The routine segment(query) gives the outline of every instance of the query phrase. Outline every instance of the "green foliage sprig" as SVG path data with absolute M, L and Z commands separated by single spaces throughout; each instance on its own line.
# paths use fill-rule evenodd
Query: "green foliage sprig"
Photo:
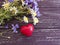
M 0 8 L 0 24 L 4 24 L 6 22 L 3 20 L 7 19 L 5 20 L 8 21 L 13 18 L 20 20 L 18 21 L 23 21 L 27 23 L 28 23 L 28 18 L 30 18 L 26 16 L 29 16 L 30 13 L 33 19 L 34 24 L 38 23 L 38 19 L 36 17 L 36 12 L 32 9 L 27 6 L 29 5 L 25 5 L 24 1 L 22 0 L 15 0 L 12 2 L 10 2 L 6 0 L 2 5 L 2 8 Z

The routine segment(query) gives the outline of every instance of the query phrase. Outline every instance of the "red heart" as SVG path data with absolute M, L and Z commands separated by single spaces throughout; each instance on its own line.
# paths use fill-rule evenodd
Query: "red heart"
M 20 30 L 23 35 L 27 36 L 31 36 L 34 29 L 34 28 L 33 24 L 28 24 L 24 26 L 22 26 Z

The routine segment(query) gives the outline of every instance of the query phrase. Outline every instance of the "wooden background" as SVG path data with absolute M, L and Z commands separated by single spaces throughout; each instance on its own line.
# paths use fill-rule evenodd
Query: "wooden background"
M 39 25 L 38 23 L 35 27 L 35 29 L 32 36 L 30 37 L 26 37 L 20 34 L 21 33 L 16 34 L 12 33 L 9 31 L 6 33 L 3 34 L 8 37 L 8 36 L 12 37 L 10 39 L 6 38 L 0 36 L 0 45 L 60 45 L 60 0 L 45 0 L 43 1 L 38 2 L 39 4 L 40 11 L 42 15 L 39 17 L 39 22 L 40 20 Z M 5 31 L 3 30 L 9 30 L 7 29 L 0 29 L 1 30 Z

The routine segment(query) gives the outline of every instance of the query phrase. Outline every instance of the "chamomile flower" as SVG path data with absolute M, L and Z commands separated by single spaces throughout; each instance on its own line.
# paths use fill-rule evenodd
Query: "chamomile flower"
M 15 7 L 11 7 L 10 11 L 14 14 L 17 14 L 18 12 L 17 8 Z
M 30 9 L 30 11 L 32 15 L 32 16 L 36 16 L 37 15 L 35 11 L 32 9 Z
M 28 23 L 28 19 L 25 15 L 23 18 L 24 22 Z
M 37 17 L 33 17 L 34 25 L 36 25 L 39 21 Z
M 5 10 L 9 9 L 10 3 L 8 2 L 6 3 L 5 1 L 3 5 L 2 5 L 4 9 L 7 9 Z

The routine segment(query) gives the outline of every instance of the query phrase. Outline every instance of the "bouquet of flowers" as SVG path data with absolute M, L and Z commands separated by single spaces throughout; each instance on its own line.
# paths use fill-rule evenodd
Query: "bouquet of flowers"
M 2 7 L 1 9 L 0 7 L 0 24 L 6 23 L 3 21 L 6 19 L 8 21 L 13 18 L 18 19 L 20 21 L 24 21 L 26 23 L 30 22 L 28 21 L 30 16 L 33 20 L 33 24 L 36 25 L 37 22 L 38 24 L 38 20 L 36 16 L 37 14 L 35 10 L 34 9 L 34 3 L 32 2 L 27 3 L 27 1 L 25 0 L 5 0 L 5 2 L 3 2 Z
M 39 17 L 39 11 L 38 13 L 39 8 L 37 8 L 37 4 L 38 5 L 35 0 L 5 0 L 1 6 L 0 11 L 0 24 L 5 24 L 5 21 L 3 20 L 9 21 L 14 18 L 20 21 L 21 22 L 29 23 L 29 19 L 31 19 L 32 20 L 34 25 L 36 25 L 39 21 L 37 17 L 37 14 Z M 14 30 L 16 31 L 16 28 L 15 30 L 14 25 L 12 25 Z M 29 25 L 33 27 L 31 24 Z M 16 25 L 17 27 L 19 26 L 17 25 Z M 23 30 L 22 28 L 21 30 Z M 33 31 L 33 28 L 32 29 Z M 23 33 L 23 32 L 22 31 L 22 33 Z

